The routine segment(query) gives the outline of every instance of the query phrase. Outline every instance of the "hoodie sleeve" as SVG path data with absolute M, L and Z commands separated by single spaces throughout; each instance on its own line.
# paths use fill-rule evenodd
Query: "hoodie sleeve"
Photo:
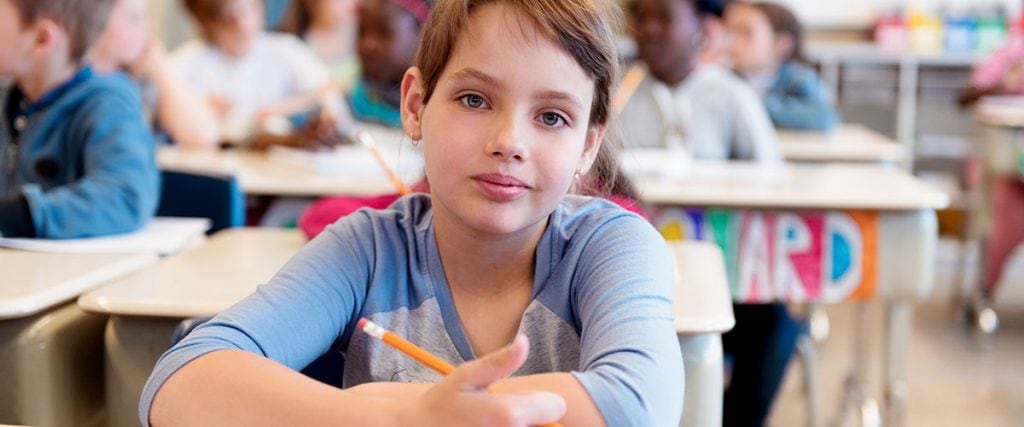
M 122 76 L 109 76 L 104 84 L 99 84 L 85 102 L 70 115 L 71 137 L 83 141 L 82 177 L 75 182 L 45 190 L 37 184 L 26 184 L 21 191 L 27 201 L 37 236 L 49 238 L 71 238 L 115 234 L 133 231 L 142 227 L 156 211 L 160 190 L 159 172 L 155 162 L 154 141 L 150 130 L 143 118 L 139 96 L 132 83 Z

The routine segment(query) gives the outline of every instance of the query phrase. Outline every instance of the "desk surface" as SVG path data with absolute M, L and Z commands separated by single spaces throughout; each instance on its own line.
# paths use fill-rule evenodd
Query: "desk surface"
M 712 243 L 700 241 L 682 241 L 670 243 L 675 256 L 676 282 L 673 305 L 676 332 L 682 334 L 723 333 L 731 330 L 735 323 L 732 307 L 732 303 L 723 255 L 719 247 Z
M 124 277 L 101 288 L 83 295 L 78 301 L 79 306 L 88 311 L 110 314 L 175 317 L 209 316 L 225 309 L 254 291 L 258 285 L 266 282 L 307 242 L 298 230 L 259 228 L 241 228 L 224 230 L 212 236 L 205 244 L 166 259 L 157 265 Z
M 0 284 L 0 319 L 20 318 L 35 314 L 47 308 L 75 298 L 80 294 L 135 271 L 140 270 L 157 262 L 157 256 L 153 254 L 82 254 L 50 253 L 0 249 L 0 271 L 4 277 Z
M 648 174 L 634 175 L 633 180 L 639 190 L 641 199 L 653 203 L 689 206 L 802 209 L 859 209 L 889 211 L 940 209 L 948 206 L 948 196 L 924 183 L 905 171 L 896 167 L 862 164 L 796 164 L 762 165 L 745 162 L 695 162 L 655 176 Z
M 865 126 L 856 124 L 843 124 L 828 133 L 781 130 L 777 132 L 780 149 L 786 161 L 809 162 L 854 162 L 895 163 L 904 161 L 907 157 L 907 149 L 895 141 Z
M 272 160 L 266 153 L 244 150 L 195 151 L 181 150 L 171 147 L 163 147 L 157 151 L 157 161 L 161 169 L 213 174 L 232 175 L 236 177 L 242 190 L 245 194 L 308 197 L 314 197 L 332 195 L 346 195 L 359 196 L 391 193 L 397 190 L 384 174 L 378 176 L 334 174 L 319 173 L 313 168 Z
M 267 282 L 306 242 L 298 231 L 260 228 L 226 229 L 211 237 L 204 245 L 166 259 L 160 263 L 127 276 L 81 296 L 77 302 L 84 310 L 107 314 L 145 316 L 178 317 L 210 316 L 222 311 L 253 292 L 259 284 Z M 677 314 L 676 329 L 681 333 L 718 333 L 730 329 L 734 322 L 721 253 L 716 246 L 703 242 L 681 242 L 673 244 L 677 260 L 677 270 L 685 280 L 678 286 L 674 310 Z

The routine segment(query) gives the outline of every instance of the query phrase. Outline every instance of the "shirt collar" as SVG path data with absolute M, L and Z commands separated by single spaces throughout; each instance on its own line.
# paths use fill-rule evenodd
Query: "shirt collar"
M 69 79 L 42 95 L 39 99 L 34 102 L 28 102 L 19 88 L 15 89 L 21 99 L 21 113 L 26 116 L 30 116 L 37 112 L 42 110 L 52 104 L 58 99 L 79 85 L 92 76 L 93 72 L 91 67 L 85 66 L 78 71 Z

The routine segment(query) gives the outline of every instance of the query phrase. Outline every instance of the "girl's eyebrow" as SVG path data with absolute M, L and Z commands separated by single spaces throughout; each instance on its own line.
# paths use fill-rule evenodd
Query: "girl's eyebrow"
M 453 73 L 449 79 L 454 81 L 475 80 L 498 89 L 503 89 L 504 85 L 497 79 L 479 70 L 472 68 L 465 68 Z
M 482 71 L 472 68 L 464 68 L 453 73 L 449 79 L 456 82 L 467 80 L 474 80 L 500 90 L 504 90 L 504 84 L 494 77 Z M 542 100 L 567 102 L 577 109 L 582 110 L 584 105 L 578 97 L 570 93 L 554 90 L 545 90 L 537 93 L 536 98 Z

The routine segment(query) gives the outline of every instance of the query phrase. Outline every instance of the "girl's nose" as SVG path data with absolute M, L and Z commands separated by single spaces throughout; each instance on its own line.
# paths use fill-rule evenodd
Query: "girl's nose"
M 526 150 L 525 141 L 526 133 L 524 129 L 527 124 L 510 113 L 502 116 L 485 148 L 487 152 L 490 156 L 504 160 L 510 160 L 521 161 L 526 158 Z

